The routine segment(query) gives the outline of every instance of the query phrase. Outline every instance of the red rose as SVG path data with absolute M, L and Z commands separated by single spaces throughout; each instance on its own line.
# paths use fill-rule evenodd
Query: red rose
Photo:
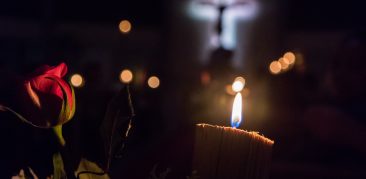
M 66 82 L 62 78 L 67 72 L 67 67 L 65 63 L 62 63 L 57 66 L 53 67 L 45 65 L 36 70 L 34 73 L 24 80 L 23 86 L 23 90 L 25 91 L 22 101 L 25 120 L 35 126 L 44 128 L 48 128 L 58 126 L 63 124 L 70 120 L 73 116 L 75 111 L 75 96 L 72 87 Z

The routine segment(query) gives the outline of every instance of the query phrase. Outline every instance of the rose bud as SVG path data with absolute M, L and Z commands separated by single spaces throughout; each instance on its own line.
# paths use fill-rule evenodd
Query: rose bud
M 24 92 L 22 97 L 24 121 L 36 127 L 45 128 L 49 128 L 53 127 L 63 146 L 65 142 L 62 136 L 62 131 L 61 126 L 72 118 L 75 112 L 75 95 L 72 86 L 70 85 L 61 78 L 67 74 L 67 67 L 65 63 L 62 63 L 57 66 L 51 67 L 46 65 L 39 68 L 35 72 L 25 79 L 22 87 Z

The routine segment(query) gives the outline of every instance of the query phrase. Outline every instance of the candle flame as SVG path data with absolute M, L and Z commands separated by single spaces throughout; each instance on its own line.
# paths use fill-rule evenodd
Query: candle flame
M 240 125 L 242 118 L 242 97 L 241 93 L 237 93 L 234 99 L 232 111 L 231 122 L 231 126 L 235 128 L 236 128 Z

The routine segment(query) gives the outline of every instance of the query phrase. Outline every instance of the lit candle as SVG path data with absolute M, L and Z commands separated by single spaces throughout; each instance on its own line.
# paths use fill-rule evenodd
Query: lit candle
M 235 97 L 234 99 L 232 111 L 231 122 L 231 126 L 234 128 L 240 127 L 239 126 L 241 122 L 242 114 L 241 116 L 242 108 L 242 96 L 240 92 L 238 92 Z
M 197 170 L 197 175 L 201 178 L 246 178 L 250 179 L 261 178 L 268 178 L 270 165 L 273 141 L 255 132 L 250 132 L 236 128 L 240 125 L 242 114 L 242 98 L 240 92 L 238 92 L 235 97 L 233 105 L 231 123 L 232 127 L 226 127 L 207 124 L 196 124 L 196 133 L 193 166 L 193 170 Z

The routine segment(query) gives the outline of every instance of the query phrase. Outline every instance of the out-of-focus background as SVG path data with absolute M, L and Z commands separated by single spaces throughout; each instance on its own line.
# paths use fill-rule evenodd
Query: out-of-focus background
M 180 178 L 190 175 L 190 170 L 194 124 L 203 122 L 213 124 L 230 126 L 230 117 L 234 95 L 230 86 L 236 77 L 241 76 L 246 80 L 243 96 L 243 121 L 240 128 L 257 131 L 275 141 L 270 178 L 365 178 L 366 144 L 366 114 L 364 110 L 366 106 L 366 35 L 365 6 L 362 2 L 354 0 L 347 1 L 233 0 L 199 0 L 103 1 L 39 0 L 32 1 L 10 0 L 0 2 L 0 68 L 2 81 L 0 85 L 1 100 L 11 102 L 13 92 L 10 79 L 28 74 L 42 64 L 56 65 L 62 61 L 67 63 L 69 71 L 66 79 L 76 85 L 75 89 L 77 104 L 76 117 L 65 126 L 66 139 L 73 140 L 79 155 L 94 160 L 99 155 L 98 128 L 103 118 L 108 102 L 125 84 L 129 82 L 136 114 L 133 123 L 133 128 L 122 157 L 112 161 L 111 178 L 148 178 L 155 164 L 158 173 L 170 167 L 170 178 Z M 29 135 L 26 129 L 12 129 L 7 121 L 13 117 L 1 113 L 2 129 L 1 161 L 10 162 L 0 166 L 8 176 L 18 171 L 15 167 L 31 165 L 18 162 L 26 159 L 42 165 L 34 168 L 41 174 L 47 175 L 48 165 L 47 157 L 42 157 L 48 149 L 42 146 L 45 139 L 36 140 L 41 134 L 32 135 L 37 142 L 22 142 L 23 136 Z

